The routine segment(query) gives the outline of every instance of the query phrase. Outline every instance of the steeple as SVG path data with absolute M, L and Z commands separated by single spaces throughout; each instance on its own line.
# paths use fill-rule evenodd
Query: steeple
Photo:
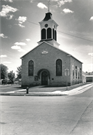
M 51 12 L 47 12 L 45 15 L 44 19 L 40 22 L 39 22 L 41 30 L 41 39 L 38 43 L 40 44 L 41 42 L 45 41 L 51 44 L 52 46 L 59 47 L 59 44 L 57 42 L 57 28 L 58 24 L 52 19 L 52 15 Z

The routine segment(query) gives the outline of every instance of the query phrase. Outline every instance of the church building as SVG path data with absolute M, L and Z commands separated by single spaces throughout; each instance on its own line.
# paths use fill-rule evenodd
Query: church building
M 59 49 L 59 45 L 57 42 L 57 28 L 58 24 L 52 19 L 52 15 L 49 11 L 47 14 L 46 12 L 44 19 L 40 22 L 39 22 L 41 30 L 41 39 L 38 43 L 38 46 L 33 49 L 20 58 L 22 59 L 22 86 L 34 86 L 39 85 L 56 86 L 64 86 L 76 84 L 82 82 L 82 62 L 81 62 L 77 59 L 68 53 Z

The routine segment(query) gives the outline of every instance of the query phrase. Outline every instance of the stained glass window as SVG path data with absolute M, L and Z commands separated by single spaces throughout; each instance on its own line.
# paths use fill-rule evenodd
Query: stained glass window
M 56 76 L 62 76 L 62 60 L 61 59 L 57 59 L 56 64 Z
M 34 63 L 31 59 L 28 63 L 28 76 L 33 76 L 34 70 Z

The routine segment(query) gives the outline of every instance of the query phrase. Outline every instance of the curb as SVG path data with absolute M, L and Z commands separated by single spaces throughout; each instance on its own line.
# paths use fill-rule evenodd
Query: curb
M 0 93 L 0 95 L 5 96 L 67 96 L 67 94 L 59 94 L 57 93 L 58 94 L 50 93 L 33 93 L 27 94 L 23 93 L 25 94 L 17 93 Z
M 17 92 L 13 91 L 12 93 L 8 93 L 7 91 L 7 93 L 3 92 L 0 93 L 0 95 L 5 96 L 68 96 L 69 94 L 68 92 L 67 94 L 65 90 L 65 94 L 63 90 L 62 92 L 64 93 L 59 93 L 57 89 L 57 93 L 56 91 L 54 92 L 55 91 L 51 92 L 32 92 L 26 93 L 26 91 L 21 93 L 22 92 Z M 90 86 L 93 86 L 93 83 L 91 84 L 81 86 L 81 89 L 77 90 L 79 87 L 77 87 L 77 88 L 69 90 L 67 92 L 69 91 L 70 93 L 72 91 L 73 93 L 73 90 L 75 91 L 75 89 L 78 91 L 81 91 L 83 86 L 83 90 L 84 89 Z

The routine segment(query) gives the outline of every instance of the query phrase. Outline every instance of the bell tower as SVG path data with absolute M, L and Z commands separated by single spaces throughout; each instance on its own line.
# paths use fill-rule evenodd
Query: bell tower
M 40 22 L 39 22 L 41 30 L 41 39 L 38 43 L 40 44 L 41 42 L 45 41 L 52 45 L 52 46 L 59 47 L 59 44 L 57 42 L 57 28 L 58 24 L 52 19 L 52 15 L 51 12 L 48 11 L 45 15 L 44 19 Z

